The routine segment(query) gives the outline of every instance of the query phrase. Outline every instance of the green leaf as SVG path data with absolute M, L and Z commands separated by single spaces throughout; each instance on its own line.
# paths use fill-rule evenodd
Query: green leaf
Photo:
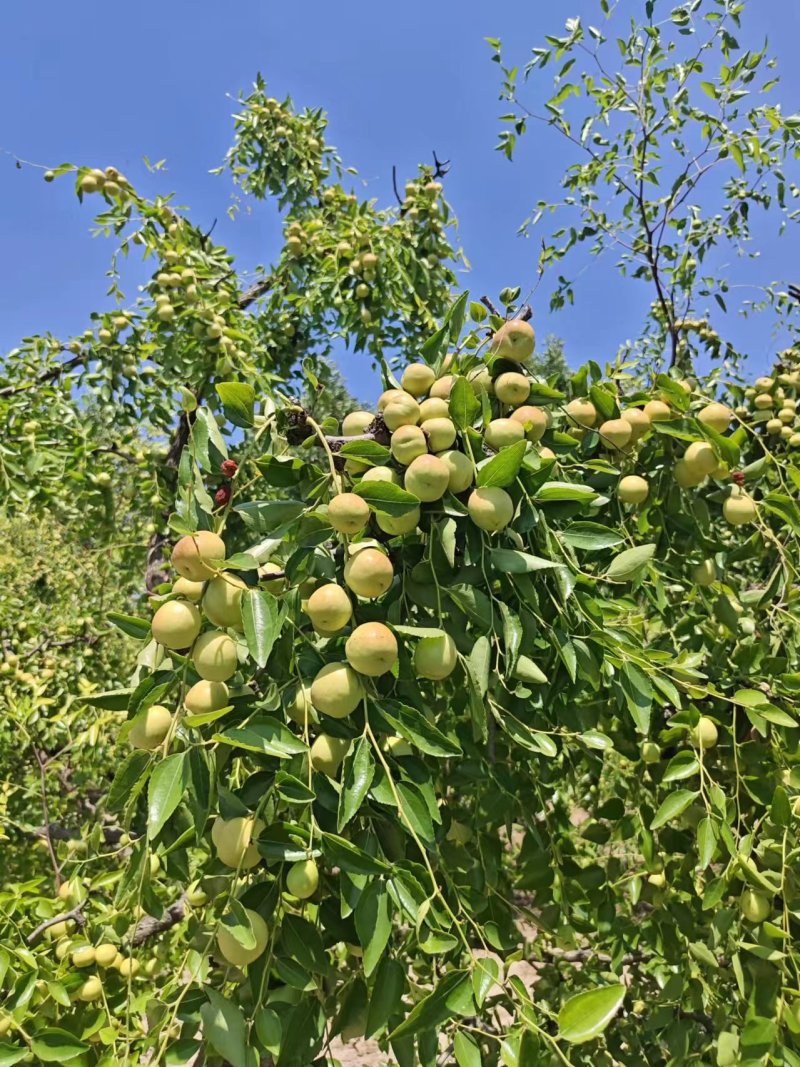
M 359 460 L 374 465 L 384 465 L 391 461 L 391 450 L 375 441 L 367 440 L 356 440 L 348 442 L 341 447 L 338 454 L 345 457 Z
M 246 726 L 230 728 L 214 736 L 213 740 L 238 748 L 279 759 L 287 759 L 307 751 L 307 746 L 279 719 L 268 716 L 249 719 Z
M 646 735 L 649 731 L 653 693 L 652 685 L 646 675 L 633 663 L 626 661 L 622 665 L 620 676 L 620 683 L 627 705 L 639 732 Z
M 388 1022 L 391 1016 L 402 1011 L 402 996 L 406 985 L 405 968 L 397 961 L 385 955 L 377 970 L 370 1000 L 364 1037 L 370 1038 L 379 1032 Z
M 469 1003 L 472 999 L 469 974 L 465 971 L 452 971 L 440 980 L 435 990 L 416 1004 L 404 1021 L 390 1034 L 390 1039 L 416 1034 L 424 1030 L 432 1029 L 457 1014 L 469 1013 Z
M 528 445 L 524 439 L 504 448 L 491 459 L 479 466 L 477 473 L 477 487 L 507 487 L 515 481 L 519 473 Z
M 362 735 L 345 761 L 339 801 L 337 828 L 339 834 L 357 812 L 366 798 L 374 776 L 375 768 L 369 741 Z
M 132 795 L 135 786 L 144 774 L 152 758 L 150 752 L 140 749 L 134 749 L 125 758 L 117 770 L 107 796 L 106 807 L 110 812 L 117 812 L 122 810 Z
M 514 549 L 491 549 L 490 554 L 491 562 L 495 568 L 503 573 L 512 574 L 532 573 L 538 571 L 563 567 L 563 564 Z
M 651 830 L 657 829 L 679 816 L 690 806 L 699 795 L 697 791 L 678 790 L 668 796 L 659 808 L 650 825 Z
M 625 987 L 618 984 L 598 988 L 580 993 L 570 998 L 563 1006 L 558 1015 L 558 1037 L 572 1044 L 588 1042 L 596 1038 L 604 1031 L 620 1009 L 625 998 Z
M 356 874 L 378 874 L 389 873 L 391 868 L 381 860 L 368 854 L 344 838 L 328 833 L 323 833 L 323 851 L 333 865 L 341 867 L 345 871 Z
M 148 835 L 152 841 L 157 836 L 182 799 L 189 777 L 189 772 L 186 751 L 168 756 L 157 764 L 151 775 L 148 788 Z
M 108 710 L 121 711 L 127 709 L 133 690 L 129 688 L 123 689 L 112 690 L 80 697 L 80 701 L 92 707 L 96 707 Z
M 469 296 L 469 292 L 465 290 L 461 293 L 448 310 L 444 321 L 449 325 L 450 343 L 456 344 L 460 335 L 465 319 L 468 300 Z
M 667 782 L 686 779 L 699 772 L 700 765 L 699 761 L 694 751 L 687 750 L 678 753 L 671 759 L 666 769 L 662 778 L 662 782 Z
M 236 426 L 245 429 L 253 426 L 254 422 L 255 388 L 250 384 L 237 382 L 223 382 L 215 384 L 215 389 L 222 402 L 225 417 Z
M 525 655 L 520 655 L 517 660 L 512 672 L 512 676 L 516 679 L 534 684 L 548 684 L 548 678 L 535 662 Z
M 421 502 L 418 497 L 392 482 L 363 481 L 354 488 L 354 492 L 368 503 L 371 509 L 393 517 L 397 517 L 406 514 L 419 506 Z
M 458 1067 L 481 1067 L 482 1061 L 481 1051 L 479 1046 L 473 1036 L 460 1029 L 456 1034 L 454 1040 L 454 1054 Z
M 389 895 L 382 880 L 375 878 L 367 886 L 361 894 L 355 909 L 354 917 L 356 929 L 363 952 L 363 967 L 365 976 L 369 977 L 381 961 L 392 930 Z
M 534 499 L 539 502 L 571 501 L 576 502 L 587 502 L 595 498 L 598 494 L 590 487 L 572 483 L 551 481 L 544 483 L 535 494 Z
M 29 1051 L 27 1046 L 11 1045 L 5 1042 L 0 1042 L 0 1067 L 12 1067 L 29 1057 Z
M 242 609 L 245 636 L 250 654 L 260 668 L 265 666 L 274 644 L 280 633 L 283 620 L 278 602 L 274 596 L 266 590 L 252 589 L 244 593 Z
M 457 741 L 447 736 L 428 720 L 421 710 L 392 701 L 381 701 L 380 714 L 398 733 L 424 753 L 438 757 L 458 756 L 463 753 Z
M 245 503 L 235 506 L 234 510 L 241 516 L 246 525 L 256 533 L 263 534 L 273 533 L 282 528 L 290 525 L 305 512 L 306 505 L 299 501 L 291 500 L 275 500 L 271 501 L 256 501 Z
M 267 1051 L 274 1057 L 278 1055 L 281 1045 L 282 1027 L 280 1017 L 272 1008 L 261 1008 L 256 1012 L 254 1020 L 255 1030 L 258 1039 Z
M 481 410 L 481 405 L 470 383 L 465 377 L 459 376 L 454 382 L 449 399 L 449 410 L 451 419 L 457 428 L 463 431 L 473 424 Z
M 48 1028 L 34 1035 L 31 1042 L 31 1050 L 41 1062 L 67 1063 L 89 1050 L 90 1045 L 65 1030 L 57 1028 Z
M 396 784 L 396 789 L 400 799 L 400 809 L 404 822 L 408 824 L 423 842 L 430 843 L 434 840 L 434 832 L 430 814 L 426 803 L 418 788 L 414 784 L 407 782 L 400 782 Z
M 149 622 L 140 618 L 124 614 L 119 612 L 112 611 L 107 613 L 107 617 L 110 622 L 128 636 L 141 640 L 150 636 L 151 627 Z
M 699 822 L 697 832 L 698 864 L 701 869 L 707 868 L 713 857 L 716 847 L 717 838 L 715 828 L 712 820 L 706 816 Z
M 598 385 L 591 385 L 589 392 L 590 398 L 595 407 L 604 420 L 612 419 L 615 415 L 617 408 L 617 404 L 615 396 L 606 389 Z
M 572 547 L 588 551 L 598 551 L 616 546 L 624 541 L 624 537 L 614 529 L 595 523 L 586 521 L 573 523 L 558 535 L 561 540 Z
M 615 582 L 625 582 L 630 581 L 640 575 L 654 555 L 656 548 L 656 544 L 646 544 L 625 550 L 617 555 L 612 561 L 604 576 L 606 581 Z
M 203 1034 L 205 1039 L 217 1053 L 230 1063 L 232 1067 L 250 1067 L 247 1048 L 247 1026 L 241 1009 L 209 986 L 205 986 L 204 990 L 209 1002 L 203 1005 L 200 1012 L 203 1024 Z

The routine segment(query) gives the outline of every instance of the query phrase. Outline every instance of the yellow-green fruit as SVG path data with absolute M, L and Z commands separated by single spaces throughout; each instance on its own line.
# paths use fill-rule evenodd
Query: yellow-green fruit
M 402 426 L 391 435 L 390 448 L 393 456 L 401 464 L 408 465 L 417 457 L 428 452 L 427 439 L 422 429 L 418 426 Z
M 766 376 L 761 376 L 755 380 L 754 385 L 759 392 L 764 392 L 772 390 L 775 383 L 773 378 Z
M 775 436 L 780 434 L 783 428 L 783 424 L 778 418 L 768 420 L 765 427 L 767 434 Z
M 401 384 L 403 389 L 414 397 L 424 396 L 430 389 L 436 379 L 435 371 L 426 364 L 422 363 L 408 365 L 402 375 Z
M 304 727 L 308 722 L 316 720 L 311 701 L 311 687 L 300 683 L 293 692 L 285 707 L 287 716 L 295 723 Z
M 388 404 L 394 400 L 399 399 L 407 395 L 404 390 L 392 388 L 384 391 L 380 396 L 377 402 L 377 407 L 379 412 L 383 412 Z
M 138 959 L 135 959 L 131 956 L 126 956 L 117 962 L 116 969 L 125 978 L 133 978 L 139 974 L 140 963 Z
M 704 751 L 714 748 L 718 740 L 718 731 L 715 723 L 708 717 L 702 716 L 692 731 L 692 741 L 694 745 Z
M 591 401 L 583 399 L 574 399 L 567 404 L 564 409 L 567 416 L 569 425 L 585 428 L 590 428 L 594 426 L 597 420 L 597 412 L 595 406 Z
M 692 572 L 692 577 L 695 584 L 699 586 L 706 587 L 712 585 L 716 580 L 716 566 L 713 559 L 706 559 L 693 567 Z
M 453 672 L 457 662 L 457 649 L 452 638 L 448 633 L 441 636 L 422 638 L 418 643 L 414 652 L 413 665 L 416 676 L 437 681 L 443 680 Z
M 443 461 L 434 455 L 424 455 L 416 458 L 407 468 L 404 480 L 405 488 L 424 502 L 431 502 L 441 499 L 448 487 L 450 474 L 449 469 Z
M 642 760 L 647 764 L 651 764 L 659 761 L 661 757 L 661 752 L 660 748 L 655 742 L 649 741 L 643 741 L 640 747 L 640 752 Z
M 193 907 L 201 907 L 207 903 L 209 898 L 207 893 L 201 888 L 195 885 L 187 890 L 186 895 L 187 902 Z
M 202 679 L 196 683 L 188 690 L 184 699 L 184 707 L 189 714 L 196 715 L 214 712 L 229 705 L 229 691 L 227 685 L 223 682 Z
M 244 581 L 236 575 L 226 573 L 214 578 L 209 582 L 202 603 L 204 613 L 213 625 L 223 628 L 233 628 L 240 631 L 244 628 L 242 613 L 242 597 L 248 586 Z
M 702 423 L 719 433 L 725 433 L 729 427 L 733 416 L 732 411 L 726 405 L 716 402 L 707 405 L 700 410 L 696 417 Z
M 67 936 L 70 928 L 71 920 L 63 920 L 47 928 L 46 935 L 51 941 L 58 941 Z
M 525 433 L 523 425 L 509 418 L 499 418 L 490 421 L 484 432 L 484 441 L 492 449 L 499 450 L 524 439 Z
M 112 966 L 116 961 L 118 954 L 118 950 L 116 946 L 110 943 L 101 943 L 95 950 L 95 961 L 98 966 L 105 968 Z
M 380 622 L 367 622 L 356 627 L 345 644 L 345 655 L 350 666 L 359 673 L 371 677 L 378 677 L 392 670 L 398 658 L 398 645 L 395 636 L 387 626 Z
M 694 474 L 702 478 L 714 472 L 718 465 L 718 458 L 712 446 L 704 441 L 696 441 L 689 445 L 684 454 L 683 459 L 688 469 Z
M 750 922 L 757 924 L 762 922 L 768 918 L 772 910 L 770 902 L 766 896 L 749 887 L 745 887 L 739 899 L 739 905 L 742 915 Z
M 311 686 L 311 699 L 314 706 L 319 712 L 334 718 L 345 718 L 354 711 L 363 698 L 364 694 L 362 683 L 355 671 L 345 662 L 327 663 L 317 674 Z
M 375 466 L 367 470 L 363 475 L 361 481 L 366 482 L 378 481 L 383 482 L 391 482 L 395 484 L 400 485 L 402 481 L 400 474 L 389 467 L 385 466 Z
M 498 376 L 494 383 L 494 390 L 497 398 L 501 403 L 518 407 L 527 400 L 531 390 L 531 380 L 523 374 L 516 372 L 507 372 Z
M 128 734 L 128 741 L 135 748 L 147 750 L 153 750 L 163 743 L 169 732 L 173 719 L 171 712 L 166 707 L 157 704 L 151 706 L 136 716 Z
M 795 432 L 789 437 L 788 442 L 791 447 L 800 447 L 800 432 Z
M 91 966 L 95 963 L 96 957 L 96 953 L 94 947 L 90 946 L 81 946 L 73 951 L 71 957 L 72 966 L 80 969 Z
M 621 413 L 620 417 L 629 423 L 632 431 L 631 438 L 631 442 L 634 443 L 644 436 L 651 429 L 651 421 L 649 417 L 642 409 L 632 407 L 624 409 Z
M 430 389 L 430 397 L 437 398 L 448 400 L 457 376 L 449 374 L 436 380 Z
M 204 581 L 196 582 L 186 578 L 180 577 L 173 583 L 171 592 L 177 596 L 196 604 L 199 603 L 202 598 L 205 587 Z
M 456 437 L 456 429 L 454 423 L 448 418 L 437 418 L 428 419 L 423 428 L 427 437 L 429 449 L 433 452 L 439 452 L 448 449 L 454 444 Z
M 422 402 L 420 406 L 420 426 L 432 419 L 448 418 L 450 413 L 448 404 L 446 400 L 438 397 L 430 397 Z
M 541 439 L 549 424 L 549 415 L 544 409 L 530 405 L 524 405 L 513 412 L 509 418 L 513 421 L 519 423 L 523 428 L 524 433 L 528 440 L 537 442 Z
M 284 568 L 282 564 L 275 562 L 266 562 L 260 567 L 258 572 L 260 580 L 264 582 L 272 593 L 277 595 L 286 588 L 286 580 L 284 576 Z M 282 576 L 274 579 L 269 576 L 277 573 Z
M 480 529 L 490 532 L 494 532 L 504 529 L 511 521 L 515 510 L 513 500 L 505 490 L 498 487 L 483 487 L 473 491 L 468 501 L 468 511 L 472 520 Z
M 696 471 L 690 468 L 684 459 L 682 458 L 675 463 L 673 470 L 674 476 L 677 483 L 681 488 L 690 488 L 698 486 L 703 480 L 704 476 L 696 473 Z
M 792 427 L 787 425 L 783 425 L 781 432 L 781 438 L 787 441 L 791 439 L 794 435 L 794 431 Z
M 598 431 L 601 442 L 606 448 L 615 449 L 620 449 L 629 444 L 632 438 L 632 426 L 628 421 L 620 418 L 608 420 L 602 423 Z
M 346 591 L 340 586 L 335 583 L 327 583 L 313 591 L 304 609 L 309 616 L 314 627 L 318 632 L 327 636 L 338 632 L 348 624 L 352 615 L 352 604 Z
M 635 475 L 628 475 L 619 480 L 617 492 L 620 500 L 627 504 L 640 504 L 646 500 L 649 492 L 649 484 L 645 478 Z
M 726 498 L 723 504 L 723 516 L 729 524 L 736 526 L 754 522 L 757 516 L 757 507 L 755 501 L 740 490 L 736 495 L 732 494 Z
M 779 411 L 778 416 L 782 424 L 787 426 L 793 423 L 796 416 L 795 408 L 785 407 Z
M 756 395 L 752 403 L 756 409 L 765 411 L 773 407 L 773 399 L 771 395 L 767 393 L 763 393 Z
M 347 739 L 338 738 L 326 734 L 322 734 L 315 739 L 310 749 L 310 759 L 313 768 L 330 777 L 335 777 L 341 764 L 349 750 L 351 742 Z
M 383 410 L 384 421 L 389 430 L 394 431 L 405 425 L 415 425 L 419 422 L 420 410 L 417 401 L 410 395 L 404 393 L 389 402 Z
M 98 976 L 91 976 L 80 986 L 77 992 L 77 999 L 86 1002 L 92 1002 L 101 999 L 103 994 L 103 988 L 101 980 Z
M 392 564 L 388 557 L 378 549 L 365 546 L 352 553 L 345 564 L 344 571 L 344 580 L 348 587 L 359 596 L 369 600 L 382 596 L 391 586 L 394 575 Z
M 196 606 L 189 601 L 173 600 L 162 604 L 153 617 L 151 626 L 153 638 L 160 644 L 170 649 L 183 649 L 191 646 L 199 634 L 201 625 L 201 616 Z
M 382 531 L 393 536 L 404 535 L 415 531 L 421 519 L 421 512 L 418 506 L 401 516 L 394 517 L 380 512 L 376 513 L 376 523 Z
M 456 450 L 449 450 L 440 454 L 438 458 L 445 464 L 448 470 L 448 490 L 454 494 L 462 493 L 471 486 L 474 478 L 474 468 L 472 463 L 466 455 Z
M 269 941 L 267 924 L 258 913 L 250 909 L 244 909 L 247 914 L 252 932 L 255 938 L 255 945 L 250 948 L 244 948 L 227 927 L 222 925 L 218 928 L 217 937 L 217 942 L 220 952 L 227 962 L 236 967 L 246 966 L 258 958 L 265 950 Z
M 660 400 L 650 400 L 645 406 L 643 410 L 645 414 L 649 419 L 651 423 L 670 420 L 672 417 L 672 411 L 668 404 Z
M 361 532 L 367 524 L 369 517 L 369 507 L 365 500 L 354 493 L 340 493 L 333 497 L 328 505 L 327 518 L 333 528 L 343 534 L 351 535 Z
M 290 894 L 302 900 L 310 898 L 316 892 L 319 882 L 319 874 L 316 862 L 312 858 L 292 864 L 286 878 L 286 888 Z
M 511 319 L 502 325 L 492 337 L 491 352 L 501 358 L 520 363 L 524 362 L 530 358 L 534 351 L 535 345 L 535 332 L 529 322 L 518 319 Z
M 484 366 L 479 366 L 469 371 L 466 376 L 474 394 L 478 396 L 485 392 L 489 396 L 494 395 L 494 383 L 488 368 Z
M 212 825 L 211 838 L 218 857 L 227 867 L 249 869 L 258 864 L 261 858 L 256 845 L 252 842 L 264 828 L 264 822 L 251 816 L 241 816 L 226 820 L 219 816 Z
M 236 672 L 238 665 L 236 643 L 225 633 L 213 630 L 202 634 L 197 640 L 193 648 L 192 661 L 195 669 L 201 678 L 211 681 L 225 682 Z
M 212 532 L 203 530 L 183 537 L 174 546 L 171 559 L 172 565 L 178 574 L 193 581 L 204 581 L 213 577 L 218 564 L 225 559 L 226 552 L 223 540 Z
M 359 410 L 346 415 L 342 423 L 342 434 L 345 436 L 356 436 L 364 433 L 374 420 L 374 416 L 371 412 Z

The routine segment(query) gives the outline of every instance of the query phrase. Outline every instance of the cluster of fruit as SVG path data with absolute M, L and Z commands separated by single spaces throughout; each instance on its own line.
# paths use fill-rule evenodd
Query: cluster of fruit
M 767 376 L 759 377 L 752 386 L 744 390 L 744 402 L 735 409 L 738 417 L 752 425 L 761 426 L 767 435 L 785 441 L 791 448 L 800 447 L 800 424 L 798 424 L 797 401 L 795 397 L 787 395 L 787 389 L 795 392 L 800 384 L 800 371 L 779 374 L 776 378 Z
M 130 191 L 130 185 L 127 178 L 111 165 L 102 170 L 98 168 L 89 170 L 80 177 L 78 183 L 78 189 L 82 194 L 103 193 L 108 199 L 124 198 Z M 47 182 L 54 180 L 56 174 L 52 171 L 46 171 L 44 177 Z

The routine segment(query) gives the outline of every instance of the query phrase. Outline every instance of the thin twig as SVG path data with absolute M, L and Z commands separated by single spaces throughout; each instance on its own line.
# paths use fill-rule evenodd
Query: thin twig
M 394 193 L 399 205 L 403 208 L 403 201 L 399 194 L 397 183 L 397 170 L 396 165 L 393 165 L 392 170 L 392 181 Z

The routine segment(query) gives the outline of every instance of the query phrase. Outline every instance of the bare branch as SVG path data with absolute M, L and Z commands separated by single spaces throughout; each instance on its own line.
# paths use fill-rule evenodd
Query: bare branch
M 131 947 L 137 947 L 166 931 L 184 920 L 186 912 L 186 894 L 184 893 L 178 900 L 169 906 L 160 918 L 155 918 L 151 916 L 145 916 L 138 921 L 130 938 Z
M 393 165 L 392 170 L 392 181 L 394 193 L 399 205 L 403 208 L 403 201 L 399 194 L 397 183 L 397 169 L 395 165 Z

